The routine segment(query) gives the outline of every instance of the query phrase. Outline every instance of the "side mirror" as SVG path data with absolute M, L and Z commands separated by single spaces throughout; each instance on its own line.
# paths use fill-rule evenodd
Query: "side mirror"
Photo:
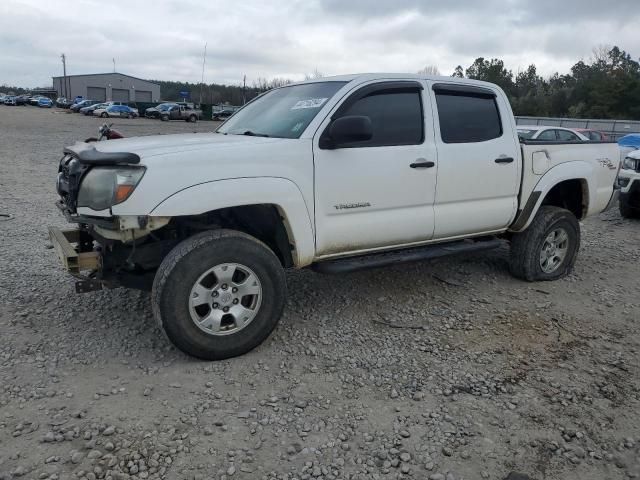
M 327 148 L 338 148 L 346 144 L 357 142 L 363 142 L 371 139 L 373 135 L 372 123 L 368 116 L 344 116 L 333 121 L 330 125 L 327 138 L 324 139 L 322 147 Z

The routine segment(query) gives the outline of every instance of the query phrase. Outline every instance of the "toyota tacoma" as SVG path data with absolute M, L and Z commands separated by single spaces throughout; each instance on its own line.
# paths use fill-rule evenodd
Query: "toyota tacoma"
M 170 340 L 184 352 L 203 359 L 221 359 L 243 354 L 263 342 L 276 325 L 285 307 L 286 291 L 285 270 L 309 267 L 324 273 L 338 273 L 491 248 L 510 242 L 510 270 L 515 277 L 528 281 L 556 280 L 568 274 L 575 263 L 580 244 L 580 220 L 603 211 L 618 200 L 619 147 L 614 143 L 519 140 L 512 111 L 505 93 L 496 85 L 465 79 L 392 74 L 362 74 L 313 80 L 270 90 L 247 104 L 212 133 L 161 135 L 78 144 L 65 148 L 57 177 L 58 207 L 76 229 L 49 228 L 50 237 L 66 269 L 77 278 L 77 292 L 117 286 L 150 290 L 153 315 Z

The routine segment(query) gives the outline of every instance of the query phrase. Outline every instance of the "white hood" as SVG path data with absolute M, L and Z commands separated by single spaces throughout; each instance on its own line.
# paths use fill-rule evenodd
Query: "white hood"
M 230 135 L 215 133 L 193 133 L 187 134 L 154 135 L 103 141 L 95 143 L 96 150 L 103 152 L 123 152 L 134 153 L 140 156 L 142 160 L 157 155 L 164 155 L 174 153 L 180 153 L 203 149 L 218 149 L 280 142 L 285 139 L 246 136 L 242 135 Z

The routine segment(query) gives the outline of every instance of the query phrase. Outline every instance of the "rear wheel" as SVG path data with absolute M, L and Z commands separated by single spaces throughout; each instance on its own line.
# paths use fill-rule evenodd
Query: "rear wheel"
M 284 307 L 286 295 L 286 284 L 284 271 L 276 255 L 260 241 L 243 233 L 230 230 L 214 230 L 199 234 L 184 241 L 174 248 L 161 264 L 155 278 L 152 293 L 152 304 L 155 317 L 171 341 L 182 351 L 199 358 L 210 360 L 229 358 L 246 353 L 264 341 L 278 323 Z
M 575 263 L 580 244 L 580 227 L 577 218 L 568 210 L 552 206 L 542 206 L 529 227 L 523 232 L 514 235 L 511 241 L 510 268 L 511 272 L 515 277 L 530 281 L 544 281 L 555 280 L 565 276 L 571 271 Z
M 197 116 L 195 115 L 190 115 L 188 118 L 188 122 L 192 122 L 193 123 L 197 122 Z
M 170 118 L 166 115 L 161 115 L 160 117 L 161 121 L 168 121 L 169 119 Z
M 107 118 L 108 116 L 109 115 L 105 112 L 104 111 L 101 115 L 102 118 Z

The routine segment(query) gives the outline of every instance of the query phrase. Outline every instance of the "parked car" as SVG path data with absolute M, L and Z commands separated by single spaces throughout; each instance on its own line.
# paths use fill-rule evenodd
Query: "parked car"
M 167 111 L 171 108 L 177 105 L 176 103 L 162 103 L 154 107 L 152 107 L 145 110 L 144 114 L 146 118 L 152 118 L 156 119 L 160 118 L 161 114 Z
M 91 105 L 80 108 L 79 112 L 85 115 L 93 115 L 93 112 L 98 109 L 104 109 L 110 106 L 112 104 L 108 103 L 96 103 Z
M 29 98 L 28 103 L 33 106 L 37 106 L 38 104 L 38 100 L 43 97 L 40 95 L 34 95 Z
M 16 96 L 12 95 L 9 95 L 5 97 L 4 102 L 5 105 L 15 106 L 17 105 Z
M 29 96 L 27 95 L 18 95 L 20 96 L 16 96 L 16 105 L 20 105 L 22 106 L 27 105 L 29 100 Z
M 64 97 L 58 97 L 55 102 L 55 105 L 60 108 L 68 108 L 72 105 L 71 101 Z
M 558 141 L 565 142 L 575 141 L 576 142 L 589 140 L 587 137 L 570 129 L 561 127 L 549 126 L 524 126 L 518 125 L 517 128 L 518 137 L 523 140 L 553 141 L 554 142 Z
M 608 135 L 600 131 L 591 129 L 575 128 L 574 131 L 586 137 L 591 141 L 611 141 Z
M 138 117 L 138 110 L 130 107 L 126 105 L 110 105 L 109 107 L 94 110 L 93 115 L 105 118 L 110 117 L 115 117 L 134 118 Z
M 86 107 L 100 103 L 99 101 L 91 100 L 84 100 L 82 101 L 74 104 L 70 106 L 70 110 L 74 111 L 75 112 L 79 112 L 81 108 Z
M 213 111 L 212 114 L 212 120 L 216 121 L 225 120 L 235 113 L 238 109 L 234 107 L 230 108 L 224 108 L 220 110 Z
M 622 162 L 621 168 L 618 181 L 621 188 L 620 202 L 619 207 L 621 215 L 625 218 L 640 218 L 640 150 L 633 150 L 626 155 Z
M 170 107 L 166 110 L 160 113 L 160 118 L 162 121 L 177 120 L 184 120 L 188 122 L 195 122 L 199 120 L 202 115 L 202 111 L 193 107 L 180 104 L 177 104 Z
M 241 355 L 263 342 L 275 327 L 286 305 L 285 269 L 311 267 L 320 272 L 338 273 L 499 247 L 510 241 L 509 265 L 513 275 L 527 281 L 555 280 L 567 276 L 575 263 L 580 243 L 580 219 L 602 212 L 617 201 L 618 146 L 614 143 L 560 142 L 544 145 L 544 157 L 539 142 L 525 140 L 519 143 L 507 95 L 496 85 L 466 79 L 385 74 L 364 74 L 315 80 L 273 89 L 245 106 L 213 133 L 150 136 L 89 144 L 81 143 L 65 148 L 56 183 L 60 209 L 80 228 L 64 231 L 50 226 L 50 238 L 68 272 L 85 277 L 76 286 L 78 292 L 123 285 L 151 290 L 152 309 L 158 324 L 178 348 L 194 356 L 211 360 Z
M 52 108 L 53 106 L 53 101 L 50 99 L 46 97 L 41 97 L 38 101 L 38 106 L 44 108 Z

